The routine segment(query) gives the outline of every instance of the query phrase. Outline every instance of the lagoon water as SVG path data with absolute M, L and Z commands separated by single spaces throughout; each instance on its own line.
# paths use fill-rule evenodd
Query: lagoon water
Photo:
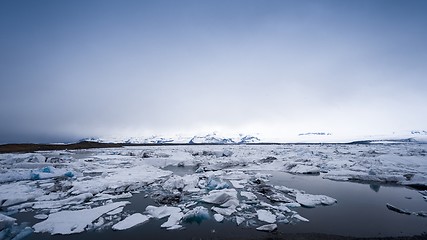
M 103 230 L 89 231 L 80 234 L 68 235 L 32 234 L 27 239 L 35 240 L 44 239 L 77 239 L 81 240 L 92 239 L 154 239 L 158 240 L 167 239 L 251 239 L 288 238 L 292 236 L 296 239 L 311 239 L 322 238 L 326 239 L 334 235 L 353 237 L 390 237 L 419 235 L 427 232 L 427 218 L 413 215 L 405 215 L 394 212 L 386 208 L 387 203 L 412 212 L 427 211 L 427 203 L 418 191 L 407 187 L 389 185 L 346 182 L 340 182 L 324 179 L 319 175 L 295 175 L 278 171 L 264 172 L 271 174 L 269 184 L 285 186 L 291 188 L 299 189 L 311 194 L 323 194 L 337 199 L 338 203 L 331 206 L 319 206 L 315 208 L 298 208 L 297 210 L 300 215 L 311 221 L 288 224 L 278 223 L 278 230 L 272 233 L 259 232 L 252 227 L 248 227 L 243 224 L 239 226 L 233 221 L 225 221 L 218 224 L 213 218 L 197 223 L 184 223 L 185 229 L 169 231 L 159 227 L 167 219 L 151 220 L 146 223 L 124 231 L 113 231 L 108 228 Z M 130 213 L 139 212 L 143 213 L 147 205 L 157 205 L 146 195 L 145 191 L 130 197 L 131 204 L 125 207 L 124 211 Z M 193 173 L 193 167 L 166 167 L 178 175 Z M 23 221 L 37 222 L 30 213 L 22 213 Z

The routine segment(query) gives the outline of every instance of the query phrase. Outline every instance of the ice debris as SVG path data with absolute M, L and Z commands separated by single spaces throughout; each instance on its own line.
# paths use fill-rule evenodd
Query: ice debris
M 213 215 L 215 220 L 218 222 L 222 222 L 224 220 L 224 216 L 220 214 L 216 213 L 218 214 L 215 214 Z
M 42 222 L 38 223 L 33 226 L 35 232 L 49 232 L 52 234 L 71 234 L 76 233 L 83 232 L 87 226 L 100 217 L 104 214 L 113 210 L 117 208 L 122 207 L 130 203 L 131 202 L 124 201 L 122 202 L 117 202 L 94 208 L 90 209 L 86 209 L 74 211 L 61 211 L 54 213 L 50 214 L 48 218 Z
M 177 229 L 181 226 L 179 224 L 184 215 L 182 212 L 172 212 L 167 221 L 161 225 L 162 228 L 166 228 L 170 230 Z
M 155 218 L 160 219 L 164 218 L 173 214 L 176 214 L 182 211 L 181 210 L 179 207 L 161 206 L 160 207 L 152 206 L 151 205 L 146 207 L 146 213 L 150 215 Z
M 277 224 L 266 224 L 268 225 L 263 225 L 255 229 L 261 231 L 266 231 L 270 232 L 276 230 L 277 228 Z
M 323 195 L 316 195 L 300 193 L 297 193 L 296 196 L 296 201 L 303 206 L 308 207 L 314 207 L 317 205 L 322 205 L 320 204 L 327 205 L 331 205 L 337 202 L 337 200 L 333 198 Z
M 262 221 L 269 223 L 275 223 L 276 221 L 276 215 L 275 215 L 272 213 L 270 211 L 261 209 L 262 210 L 257 210 L 257 215 L 259 220 Z
M 208 209 L 202 206 L 198 206 L 193 209 L 188 211 L 183 217 L 183 220 L 186 222 L 192 223 L 193 222 L 200 223 L 204 220 L 209 219 L 210 217 Z
M 142 224 L 149 220 L 150 217 L 146 215 L 144 215 L 140 213 L 135 213 L 127 217 L 123 220 L 119 222 L 112 226 L 112 229 L 115 230 L 124 230 L 133 227 L 137 225 Z

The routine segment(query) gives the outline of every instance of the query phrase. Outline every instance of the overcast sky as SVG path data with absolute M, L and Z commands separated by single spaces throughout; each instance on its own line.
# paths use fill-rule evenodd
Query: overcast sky
M 189 134 L 212 131 L 257 133 L 278 137 L 305 132 L 322 131 L 337 134 L 373 134 L 400 130 L 427 129 L 427 1 L 362 0 L 348 1 L 225 0 L 209 1 L 103 1 L 86 0 L 58 1 L 34 1 L 6 0 L 0 2 L 0 142 L 47 142 L 66 141 L 93 136 L 132 136 L 180 133 Z

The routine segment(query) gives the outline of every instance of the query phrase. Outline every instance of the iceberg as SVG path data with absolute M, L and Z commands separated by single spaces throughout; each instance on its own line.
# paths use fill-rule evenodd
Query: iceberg
M 149 220 L 150 217 L 146 215 L 140 214 L 142 213 L 136 213 L 127 217 L 123 220 L 119 222 L 112 226 L 112 229 L 115 230 L 124 230 L 133 227 L 137 225 L 142 224 Z
M 194 222 L 201 223 L 202 221 L 210 218 L 209 212 L 209 210 L 202 206 L 198 206 L 193 209 L 188 211 L 183 217 L 183 219 L 184 221 L 189 223 Z

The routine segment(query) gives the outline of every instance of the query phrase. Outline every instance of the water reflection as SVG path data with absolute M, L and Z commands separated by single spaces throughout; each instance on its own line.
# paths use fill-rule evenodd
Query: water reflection
M 370 186 L 370 190 L 371 189 L 375 192 L 379 192 L 381 186 L 379 184 L 375 184 L 373 183 L 368 186 Z

